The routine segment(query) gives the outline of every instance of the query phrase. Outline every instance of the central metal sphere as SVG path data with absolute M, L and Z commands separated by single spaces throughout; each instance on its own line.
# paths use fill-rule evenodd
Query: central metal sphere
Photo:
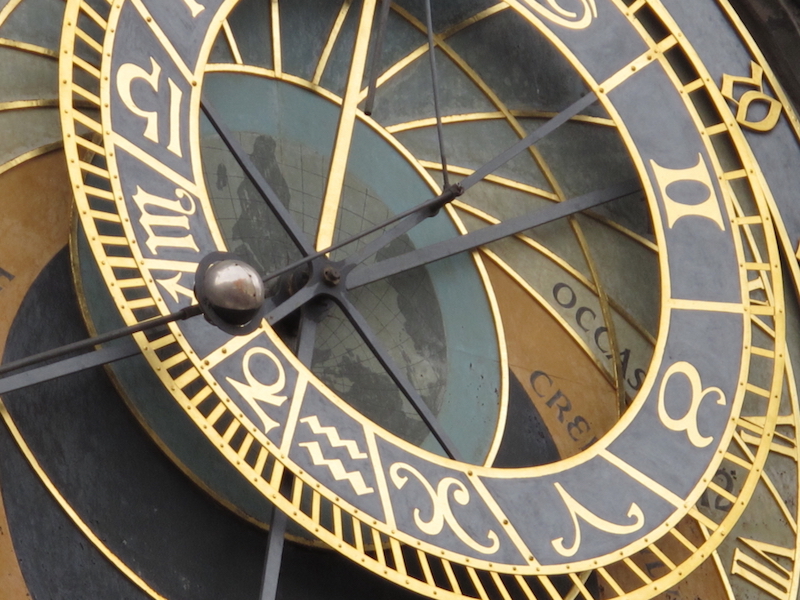
M 243 325 L 249 322 L 259 311 L 264 302 L 265 288 L 261 277 L 253 267 L 242 261 L 231 259 L 218 261 L 211 265 L 205 273 L 204 290 L 204 295 L 209 305 L 222 319 L 234 325 Z

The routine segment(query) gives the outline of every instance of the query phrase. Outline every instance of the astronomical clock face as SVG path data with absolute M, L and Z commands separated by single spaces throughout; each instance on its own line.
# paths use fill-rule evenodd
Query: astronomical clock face
M 103 348 L 114 364 L 78 371 L 78 357 L 2 377 L 0 585 L 18 597 L 233 598 L 453 598 L 561 600 L 798 598 L 798 401 L 800 242 L 800 122 L 772 70 L 728 0 L 454 0 L 448 2 L 160 0 L 11 1 L 0 7 L 0 165 L 2 220 L 0 243 L 0 336 L 4 364 L 77 340 L 175 314 Z M 255 316 L 232 324 L 226 295 L 205 286 L 245 261 L 264 279 L 266 299 Z

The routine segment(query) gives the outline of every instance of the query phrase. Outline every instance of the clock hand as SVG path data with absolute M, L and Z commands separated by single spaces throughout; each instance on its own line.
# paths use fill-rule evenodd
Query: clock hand
M 356 268 L 346 278 L 346 288 L 351 289 L 469 250 L 476 248 L 521 232 L 536 226 L 551 222 L 556 220 L 640 191 L 641 187 L 638 180 L 629 180 L 605 189 L 599 190 L 559 203 L 555 203 L 544 208 L 524 215 L 422 248 L 367 266 Z
M 91 349 L 98 345 L 163 325 L 178 320 L 183 320 L 201 314 L 202 310 L 199 305 L 191 305 L 168 315 L 147 320 L 134 325 L 119 329 L 100 335 L 37 354 L 0 366 L 0 376 L 53 359 L 59 358 L 71 353 Z M 1 382 L 11 378 L 1 378 Z M 83 368 L 97 365 L 91 364 Z M 113 360 L 125 357 L 121 356 Z M 32 370 L 24 374 L 32 373 Z
M 257 169 L 251 158 L 225 124 L 217 111 L 204 97 L 201 102 L 201 108 L 211 124 L 227 147 L 245 174 L 253 184 L 302 254 L 307 256 L 313 253 L 314 249 L 309 242 L 306 235 L 298 226 L 290 214 L 287 207 L 282 203 L 275 192 Z
M 402 220 L 407 219 L 343 261 L 342 269 L 343 274 L 376 252 L 427 218 L 436 214 L 438 210 L 462 194 L 469 187 L 474 185 L 532 145 L 536 143 L 578 114 L 596 100 L 596 96 L 591 93 L 580 99 L 546 122 L 540 127 L 484 165 L 460 182 L 449 187 L 439 196 L 419 204 L 351 237 L 315 252 L 310 252 L 305 257 L 275 271 L 264 278 L 265 283 L 298 268 L 317 258 L 321 257 Z
M 372 53 L 370 59 L 370 66 L 369 70 L 370 74 L 369 80 L 368 93 L 365 103 L 364 113 L 369 117 L 373 112 L 379 65 L 382 54 L 386 28 L 391 4 L 391 0 L 381 0 L 381 8 L 379 24 L 375 39 Z
M 428 40 L 428 50 L 432 81 L 432 88 L 438 140 L 442 168 L 443 184 L 444 188 L 449 187 L 449 180 L 447 163 L 445 151 L 443 129 L 439 98 L 439 81 L 436 64 L 435 53 L 435 44 L 433 30 L 431 0 L 426 0 L 425 4 L 427 36 Z

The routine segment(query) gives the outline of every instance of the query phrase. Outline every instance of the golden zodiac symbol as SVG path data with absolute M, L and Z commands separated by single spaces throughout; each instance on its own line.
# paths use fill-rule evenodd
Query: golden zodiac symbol
M 751 77 L 738 77 L 725 74 L 722 81 L 721 92 L 723 96 L 737 105 L 736 119 L 739 124 L 750 129 L 761 132 L 767 132 L 774 128 L 780 118 L 783 107 L 781 102 L 765 93 L 763 82 L 763 68 L 755 62 L 751 62 Z M 766 114 L 762 119 L 756 121 L 748 119 L 748 113 L 752 105 L 757 102 L 765 102 Z M 757 88 L 745 92 L 737 101 L 735 97 L 734 86 L 740 84 Z
M 626 516 L 634 519 L 634 523 L 627 525 L 621 525 L 610 522 L 596 515 L 583 506 L 570 496 L 559 483 L 553 484 L 568 508 L 575 530 L 575 540 L 569 548 L 563 545 L 564 538 L 562 537 L 551 540 L 551 544 L 558 553 L 566 557 L 574 556 L 580 548 L 581 540 L 581 531 L 578 517 L 600 530 L 617 535 L 632 533 L 640 529 L 644 524 L 644 516 L 640 507 L 633 502 L 630 506 Z
M 454 500 L 464 507 L 470 502 L 469 492 L 462 482 L 452 477 L 446 477 L 441 480 L 435 490 L 419 471 L 405 463 L 394 463 L 390 469 L 390 475 L 395 486 L 400 490 L 407 483 L 408 477 L 399 474 L 400 470 L 404 470 L 415 476 L 429 494 L 433 507 L 433 513 L 430 520 L 426 521 L 422 519 L 419 508 L 414 508 L 414 519 L 420 530 L 429 535 L 438 535 L 442 530 L 446 522 L 460 540 L 473 549 L 484 554 L 494 554 L 500 546 L 497 534 L 491 530 L 486 534 L 491 543 L 487 545 L 482 545 L 469 536 L 456 520 L 449 502 L 449 491 L 452 486 L 456 488 L 452 495 Z
M 699 373 L 693 365 L 684 361 L 674 363 L 666 372 L 660 388 L 658 403 L 658 415 L 665 427 L 673 431 L 685 431 L 691 443 L 700 449 L 707 446 L 713 441 L 713 437 L 704 437 L 699 433 L 697 420 L 700 405 L 708 394 L 715 393 L 719 396 L 717 400 L 718 405 L 725 405 L 726 401 L 722 390 L 717 387 L 712 387 L 703 389 Z M 666 410 L 664 397 L 667 384 L 674 374 L 682 374 L 688 379 L 691 387 L 691 404 L 685 415 L 679 419 L 672 418 Z
M 266 433 L 279 424 L 268 416 L 258 402 L 265 402 L 274 406 L 280 406 L 286 401 L 287 397 L 276 394 L 284 389 L 286 377 L 282 364 L 275 354 L 264 348 L 256 347 L 248 350 L 243 359 L 243 371 L 247 383 L 242 383 L 228 377 L 227 381 L 237 390 L 253 410 L 262 422 L 262 431 Z M 268 385 L 261 382 L 252 374 L 250 360 L 257 354 L 264 355 L 272 361 L 277 371 L 277 378 L 275 382 Z
M 582 10 L 580 17 L 577 12 L 573 12 L 565 9 L 559 5 L 558 0 L 545 0 L 549 8 L 536 0 L 524 0 L 525 5 L 540 15 L 554 23 L 563 27 L 571 29 L 584 29 L 588 27 L 592 21 L 597 15 L 596 0 L 581 0 Z
M 367 486 L 361 473 L 357 471 L 348 472 L 340 459 L 329 459 L 324 456 L 319 442 L 313 441 L 298 444 L 309 452 L 312 462 L 316 466 L 326 466 L 336 481 L 348 480 L 357 495 L 364 495 L 375 491 L 372 487 Z M 317 416 L 313 415 L 299 420 L 307 425 L 315 435 L 324 435 L 328 440 L 331 447 L 336 448 L 345 448 L 352 460 L 363 460 L 368 458 L 367 454 L 361 451 L 355 440 L 343 440 L 334 426 L 322 426 Z

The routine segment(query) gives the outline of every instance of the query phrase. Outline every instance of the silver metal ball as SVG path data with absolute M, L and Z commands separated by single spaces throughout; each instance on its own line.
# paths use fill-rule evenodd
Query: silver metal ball
M 204 294 L 211 308 L 226 321 L 239 326 L 249 322 L 259 311 L 264 302 L 265 294 L 265 288 L 261 277 L 253 267 L 242 261 L 236 260 L 222 260 L 211 265 L 206 272 L 204 284 Z

